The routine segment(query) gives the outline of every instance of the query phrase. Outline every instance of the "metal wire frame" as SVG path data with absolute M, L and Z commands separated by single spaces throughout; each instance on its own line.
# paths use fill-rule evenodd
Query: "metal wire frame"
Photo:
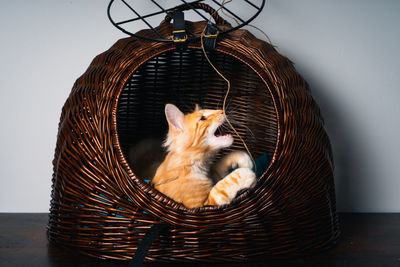
M 143 15 L 139 14 L 126 0 L 120 0 L 136 17 L 129 19 L 121 21 L 116 22 L 113 18 L 111 14 L 111 8 L 115 0 L 111 0 L 107 8 L 107 14 L 110 21 L 115 27 L 126 34 L 142 39 L 159 42 L 173 42 L 173 39 L 168 39 L 161 35 L 154 26 L 150 24 L 146 19 L 157 15 L 164 14 L 172 19 L 172 15 L 171 11 L 175 9 L 176 7 L 166 9 L 155 0 L 147 0 L 151 2 L 161 10 L 149 14 Z M 248 19 L 243 19 L 233 12 L 220 2 L 216 0 L 209 0 L 217 5 L 228 13 L 240 22 L 237 26 L 231 28 L 226 30 L 220 30 L 216 24 L 212 23 L 219 31 L 219 35 L 228 33 L 243 27 L 248 24 L 256 18 L 261 12 L 265 5 L 265 0 L 262 0 L 260 7 L 256 5 L 249 0 L 243 0 L 243 2 L 254 8 L 256 11 L 253 16 Z M 151 38 L 146 36 L 142 36 L 124 29 L 121 25 L 141 20 L 160 38 Z M 194 3 L 204 2 L 204 0 L 200 0 L 190 1 L 180 0 L 182 4 L 187 6 L 205 20 L 209 19 L 191 5 L 196 4 Z M 194 34 L 186 27 L 185 28 L 189 36 L 188 41 L 193 41 L 198 39 L 201 37 Z

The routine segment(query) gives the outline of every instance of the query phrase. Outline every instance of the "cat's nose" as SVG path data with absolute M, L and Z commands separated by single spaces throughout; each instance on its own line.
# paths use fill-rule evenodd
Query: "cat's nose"
M 223 110 L 219 110 L 218 114 L 224 114 L 224 111 Z

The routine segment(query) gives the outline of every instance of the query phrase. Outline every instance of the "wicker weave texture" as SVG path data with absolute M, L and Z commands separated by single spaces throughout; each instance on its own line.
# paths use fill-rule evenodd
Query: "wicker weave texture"
M 95 58 L 85 73 L 76 81 L 62 111 L 54 160 L 54 171 L 48 235 L 50 241 L 64 246 L 76 248 L 82 253 L 96 257 L 130 260 L 147 230 L 154 224 L 167 223 L 170 227 L 153 243 L 146 261 L 245 261 L 261 255 L 275 257 L 303 255 L 331 247 L 338 237 L 338 223 L 336 214 L 332 159 L 329 139 L 324 129 L 319 109 L 312 97 L 308 86 L 287 58 L 281 55 L 270 45 L 256 38 L 246 30 L 238 30 L 224 36 L 219 41 L 215 52 L 210 55 L 213 61 L 232 82 L 232 92 L 229 101 L 233 116 L 239 123 L 238 129 L 255 156 L 267 153 L 272 159 L 268 168 L 259 179 L 255 189 L 242 195 L 232 203 L 225 206 L 188 209 L 163 195 L 134 174 L 134 166 L 129 166 L 125 154 L 129 142 L 149 136 L 162 136 L 165 132 L 162 110 L 165 103 L 172 102 L 187 110 L 195 103 L 212 108 L 217 107 L 226 91 L 226 85 L 204 61 L 199 43 L 190 43 L 187 51 L 177 52 L 173 44 L 149 42 L 132 38 L 121 39 L 108 50 Z M 206 22 L 187 23 L 193 32 L 201 33 Z M 171 23 L 163 22 L 158 29 L 165 36 L 171 35 Z M 236 140 L 234 148 L 242 148 L 242 144 Z M 150 30 L 140 33 L 151 35 Z

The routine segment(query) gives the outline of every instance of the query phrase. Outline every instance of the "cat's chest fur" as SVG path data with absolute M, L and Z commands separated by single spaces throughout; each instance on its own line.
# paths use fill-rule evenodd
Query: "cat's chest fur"
M 192 154 L 171 153 L 166 158 L 164 162 L 160 165 L 152 182 L 156 189 L 177 201 L 183 203 L 188 207 L 195 206 L 199 206 L 199 203 L 204 203 L 212 189 L 213 183 L 209 176 L 211 161 L 212 154 L 206 155 L 203 153 L 202 157 L 197 157 Z
M 213 185 L 211 180 L 207 178 L 189 177 L 183 177 L 173 180 L 168 183 L 157 186 L 156 184 L 155 188 L 176 201 L 183 203 L 187 207 L 197 207 L 201 204 L 205 202 L 210 192 Z

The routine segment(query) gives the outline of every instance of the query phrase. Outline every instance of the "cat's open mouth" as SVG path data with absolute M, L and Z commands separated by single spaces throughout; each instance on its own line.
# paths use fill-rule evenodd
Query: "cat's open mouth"
M 231 134 L 225 134 L 225 131 L 226 127 L 223 122 L 223 124 L 219 125 L 216 130 L 215 129 L 214 136 L 217 138 L 232 138 Z

